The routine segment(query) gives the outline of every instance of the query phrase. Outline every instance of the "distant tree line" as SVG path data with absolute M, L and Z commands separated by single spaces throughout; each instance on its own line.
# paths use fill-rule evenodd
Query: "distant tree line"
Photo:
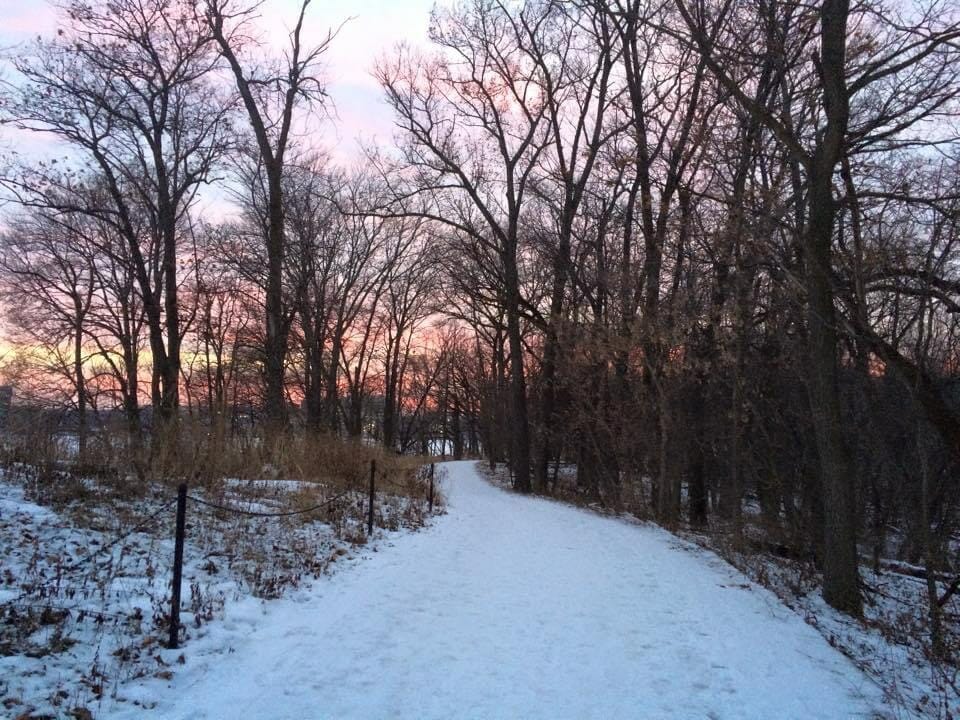
M 305 136 L 306 121 L 328 109 L 320 63 L 336 32 L 308 44 L 304 1 L 281 55 L 255 41 L 259 2 L 124 1 L 63 3 L 57 35 L 10 53 L 0 110 L 7 126 L 50 136 L 56 157 L 43 160 L 11 154 L 1 178 L 12 207 L 6 214 L 0 262 L 5 319 L 14 349 L 5 369 L 20 399 L 68 409 L 83 455 L 93 426 L 114 425 L 121 412 L 131 447 L 142 446 L 147 417 L 152 430 L 175 431 L 183 417 L 202 418 L 220 437 L 250 424 L 280 433 L 291 422 L 316 431 L 379 437 L 401 450 L 430 448 L 427 429 L 438 420 L 436 405 L 450 355 L 450 328 L 418 334 L 431 314 L 438 267 L 429 254 L 430 239 L 420 220 L 378 218 L 362 213 L 385 193 L 375 174 L 338 170 L 321 152 L 322 143 Z M 213 188 L 212 201 L 202 202 L 204 188 Z M 226 209 L 201 212 L 209 204 Z

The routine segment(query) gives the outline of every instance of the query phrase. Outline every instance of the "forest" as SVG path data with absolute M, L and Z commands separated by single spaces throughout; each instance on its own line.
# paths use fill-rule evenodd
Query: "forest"
M 252 0 L 61 0 L 57 32 L 5 53 L 0 89 L 2 220 L 0 275 L 4 338 L 3 382 L 13 387 L 10 431 L 75 436 L 78 465 L 146 470 L 162 456 L 220 457 L 253 442 L 267 458 L 300 437 L 380 445 L 390 453 L 479 458 L 508 470 L 512 487 L 654 519 L 666 527 L 708 528 L 817 565 L 826 603 L 856 617 L 863 609 L 862 567 L 895 559 L 925 570 L 934 654 L 951 652 L 939 628 L 946 599 L 935 578 L 956 575 L 960 522 L 960 135 L 960 7 L 948 0 L 664 0 L 461 0 L 437 5 L 429 20 L 429 47 L 388 47 L 372 69 L 394 128 L 393 142 L 370 143 L 352 167 L 333 160 L 328 126 L 336 122 L 323 61 L 339 30 L 310 24 L 311 0 L 297 4 L 282 48 L 259 38 L 260 4 Z M 17 151 L 17 138 L 40 134 L 52 144 L 45 157 Z

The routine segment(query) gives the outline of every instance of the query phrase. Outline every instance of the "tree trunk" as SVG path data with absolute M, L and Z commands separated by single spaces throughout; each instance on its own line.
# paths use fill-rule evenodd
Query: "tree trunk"
M 339 394 L 338 390 L 339 363 L 342 345 L 343 331 L 338 320 L 337 325 L 334 330 L 330 355 L 330 362 L 327 373 L 326 382 L 325 412 L 327 426 L 330 431 L 335 434 L 339 433 L 340 426 L 339 417 Z
M 267 278 L 265 304 L 266 328 L 264 355 L 265 410 L 268 433 L 281 433 L 287 424 L 287 412 L 285 396 L 284 379 L 287 332 L 284 314 L 283 289 L 284 231 L 284 213 L 280 169 L 268 167 L 268 205 L 269 227 L 266 246 L 267 252 Z
M 451 424 L 451 430 L 453 445 L 452 447 L 454 460 L 460 460 L 463 458 L 464 450 L 463 438 L 461 426 L 461 409 L 459 399 L 455 397 L 453 401 Z
M 86 459 L 88 433 L 87 397 L 83 367 L 83 317 L 79 301 L 75 301 L 77 308 L 76 323 L 74 329 L 74 348 L 73 367 L 77 396 L 78 422 L 78 458 L 81 463 Z
M 514 488 L 520 492 L 530 492 L 532 488 L 530 476 L 530 441 L 522 340 L 519 307 L 520 303 L 519 282 L 514 251 L 505 261 L 505 285 L 508 345 L 510 358 L 511 434 L 513 440 L 512 465 L 514 473 Z
M 559 348 L 559 328 L 561 320 L 570 254 L 570 236 L 572 232 L 573 208 L 565 207 L 557 250 L 553 265 L 553 283 L 551 291 L 550 310 L 545 336 L 541 372 L 542 387 L 540 429 L 535 471 L 536 488 L 538 492 L 546 492 L 548 467 L 552 452 L 553 436 L 555 431 L 556 379 L 557 363 Z
M 809 167 L 808 224 L 805 239 L 805 280 L 808 304 L 809 348 L 809 396 L 819 456 L 823 491 L 824 521 L 823 593 L 825 601 L 836 609 L 855 615 L 861 613 L 861 604 L 856 539 L 855 475 L 850 451 L 843 438 L 838 378 L 836 317 L 831 281 L 831 257 L 836 208 L 832 185 L 834 169 L 841 158 L 849 114 L 849 103 L 845 83 L 845 48 L 848 0 L 825 0 L 821 9 L 821 52 L 820 63 L 827 123 Z

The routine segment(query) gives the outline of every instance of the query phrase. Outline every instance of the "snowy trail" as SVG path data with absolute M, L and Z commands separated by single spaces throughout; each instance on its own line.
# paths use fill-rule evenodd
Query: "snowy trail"
M 168 685 L 154 679 L 123 694 L 158 704 L 150 714 L 166 718 L 653 718 L 759 719 L 868 718 L 881 706 L 879 691 L 811 627 L 714 556 L 688 547 L 656 527 L 632 525 L 541 499 L 516 497 L 487 484 L 467 462 L 448 464 L 449 513 L 424 532 L 397 536 L 391 544 L 294 598 L 259 606 L 254 603 L 230 605 L 223 630 L 187 645 L 187 663 Z M 143 717 L 143 710 L 126 703 L 103 708 L 105 717 Z

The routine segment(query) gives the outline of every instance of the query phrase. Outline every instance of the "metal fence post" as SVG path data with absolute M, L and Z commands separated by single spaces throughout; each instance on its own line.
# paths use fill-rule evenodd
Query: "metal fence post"
M 185 533 L 185 523 L 187 492 L 187 483 L 181 483 L 178 488 L 174 561 L 168 648 L 175 650 L 178 646 L 178 641 L 180 622 L 180 612 L 182 577 L 183 556 Z
M 429 493 L 428 498 L 429 512 L 432 513 L 433 511 L 434 499 L 434 472 L 435 466 L 432 462 L 430 466 L 429 477 Z
M 372 535 L 373 530 L 374 518 L 375 485 L 376 461 L 371 459 L 369 496 L 368 521 L 368 536 Z

